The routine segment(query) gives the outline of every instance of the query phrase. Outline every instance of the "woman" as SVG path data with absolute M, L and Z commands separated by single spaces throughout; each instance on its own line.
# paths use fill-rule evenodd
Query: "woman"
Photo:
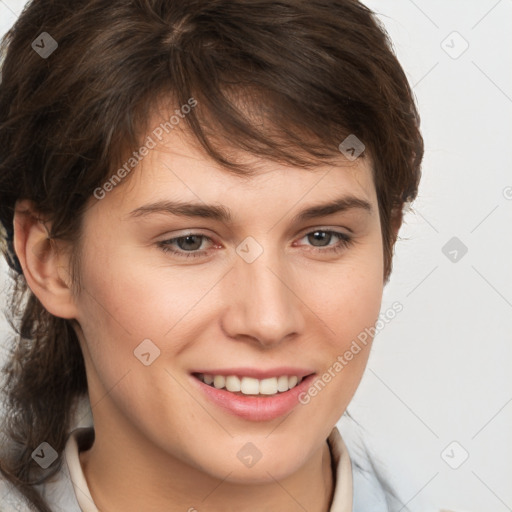
M 37 510 L 126 511 L 352 511 L 353 491 L 350 457 L 336 425 L 356 391 L 369 355 L 371 336 L 353 350 L 354 342 L 377 321 L 404 205 L 416 198 L 423 144 L 411 89 L 384 31 L 370 10 L 355 0 L 225 1 L 91 0 L 74 2 L 32 1 L 6 36 L 0 90 L 0 219 L 6 230 L 6 257 L 17 278 L 12 301 L 13 324 L 19 332 L 7 370 L 8 403 L 4 429 L 8 442 L 2 458 L 1 473 L 13 487 L 9 497 Z M 94 427 L 75 430 L 81 400 L 90 403 Z

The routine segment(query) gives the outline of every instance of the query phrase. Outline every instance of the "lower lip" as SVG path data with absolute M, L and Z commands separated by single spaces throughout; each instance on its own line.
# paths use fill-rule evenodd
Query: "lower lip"
M 299 395 L 309 387 L 316 374 L 311 374 L 303 379 L 297 386 L 285 392 L 279 392 L 275 395 L 269 396 L 253 396 L 249 395 L 245 396 L 235 394 L 224 389 L 218 389 L 204 383 L 192 375 L 190 377 L 203 393 L 213 402 L 218 406 L 232 414 L 247 420 L 254 421 L 268 421 L 277 418 L 286 414 L 299 404 Z

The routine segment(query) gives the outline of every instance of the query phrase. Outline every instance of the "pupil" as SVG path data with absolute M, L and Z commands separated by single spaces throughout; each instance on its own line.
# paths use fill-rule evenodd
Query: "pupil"
M 200 237 L 195 235 L 188 235 L 186 236 L 181 238 L 179 241 L 178 245 L 179 245 L 181 249 L 198 249 L 201 244 L 200 239 Z M 199 244 L 196 239 L 196 242 L 195 247 L 190 247 L 190 245 L 185 245 L 188 243 L 192 240 L 192 243 L 194 238 L 199 240 Z
M 325 241 L 328 236 L 330 236 L 331 235 L 323 231 L 317 231 L 313 233 L 313 237 L 318 241 Z

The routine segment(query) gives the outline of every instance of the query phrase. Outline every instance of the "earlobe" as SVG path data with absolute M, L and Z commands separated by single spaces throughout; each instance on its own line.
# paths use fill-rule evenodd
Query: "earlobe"
M 71 286 L 71 279 L 69 273 L 68 257 L 65 251 L 59 250 L 58 241 L 49 237 L 49 229 L 38 213 L 33 202 L 28 200 L 21 200 L 16 202 L 14 218 L 14 249 L 22 267 L 24 276 L 30 289 L 37 297 L 48 312 L 57 317 L 70 319 L 76 317 L 77 313 Z

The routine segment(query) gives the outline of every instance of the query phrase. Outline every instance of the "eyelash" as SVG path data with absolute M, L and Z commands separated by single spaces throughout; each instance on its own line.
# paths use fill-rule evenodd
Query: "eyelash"
M 159 248 L 165 253 L 172 253 L 180 257 L 187 258 L 204 256 L 207 250 L 203 250 L 187 251 L 171 249 L 172 243 L 178 240 L 186 238 L 190 236 L 202 237 L 204 239 L 212 242 L 211 238 L 205 235 L 197 233 L 188 233 L 188 234 L 158 242 Z M 326 253 L 338 253 L 345 249 L 354 243 L 353 238 L 343 233 L 331 230 L 326 230 L 318 229 L 307 233 L 301 238 L 303 238 L 318 232 L 330 234 L 334 235 L 340 238 L 340 242 L 334 245 L 325 246 L 324 248 L 314 247 L 313 245 L 313 252 Z

